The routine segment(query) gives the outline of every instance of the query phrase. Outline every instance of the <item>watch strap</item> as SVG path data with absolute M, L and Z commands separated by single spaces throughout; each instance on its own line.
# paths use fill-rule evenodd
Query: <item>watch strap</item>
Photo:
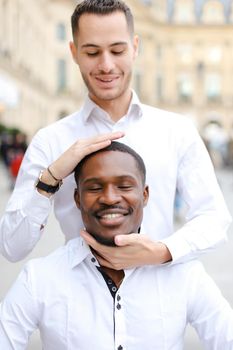
M 44 170 L 41 170 L 39 176 L 39 177 L 35 185 L 35 187 L 44 191 L 48 193 L 52 193 L 53 194 L 58 191 L 61 186 L 63 183 L 62 179 L 61 181 L 60 179 L 56 185 L 51 185 L 47 184 L 42 181 L 42 177 Z
M 40 189 L 48 193 L 52 193 L 53 194 L 58 191 L 61 185 L 59 182 L 58 184 L 54 186 L 46 184 L 43 182 L 39 180 L 36 185 L 36 188 Z

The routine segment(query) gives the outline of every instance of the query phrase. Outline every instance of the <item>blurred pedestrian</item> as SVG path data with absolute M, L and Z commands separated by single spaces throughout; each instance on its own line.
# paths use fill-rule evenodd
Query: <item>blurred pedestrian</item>
M 216 121 L 210 121 L 204 129 L 203 136 L 205 140 L 208 149 L 215 168 L 221 168 L 227 165 L 228 159 L 228 150 L 229 138 L 227 133 L 221 125 Z
M 9 151 L 10 153 L 9 168 L 12 179 L 13 184 L 14 184 L 16 179 L 25 153 L 27 148 L 26 136 L 23 132 L 17 131 L 13 136 L 13 141 Z

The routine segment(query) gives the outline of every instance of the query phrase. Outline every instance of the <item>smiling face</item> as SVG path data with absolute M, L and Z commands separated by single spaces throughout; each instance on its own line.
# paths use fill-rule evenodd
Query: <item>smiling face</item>
M 76 204 L 81 211 L 82 217 L 86 230 L 102 243 L 109 245 L 114 245 L 114 237 L 118 234 L 128 234 L 138 232 L 141 224 L 143 213 L 143 208 L 146 204 L 148 199 L 148 188 L 143 183 L 142 176 L 135 160 L 131 154 L 115 151 L 107 151 L 98 153 L 90 157 L 84 164 L 81 171 L 78 182 L 78 187 L 75 196 Z
M 90 98 L 101 107 L 104 107 L 105 103 L 111 101 L 120 99 L 128 103 L 131 97 L 131 94 L 129 86 L 132 74 L 132 67 L 137 51 L 138 42 L 136 37 L 132 38 L 132 33 L 130 33 L 124 13 L 119 11 L 116 11 L 110 14 L 101 15 L 86 13 L 79 18 L 78 29 L 74 39 L 75 43 L 70 43 L 72 54 L 75 61 L 79 66 L 83 79 L 88 89 Z

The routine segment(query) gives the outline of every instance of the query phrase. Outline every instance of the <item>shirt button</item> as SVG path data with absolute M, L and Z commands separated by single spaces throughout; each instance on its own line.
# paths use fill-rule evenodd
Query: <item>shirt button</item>
M 117 295 L 117 301 L 120 301 L 121 299 L 120 295 Z
M 109 278 L 107 282 L 110 286 L 112 284 L 112 280 L 110 279 Z
M 91 259 L 91 262 L 95 263 L 96 261 L 96 260 L 93 256 Z
M 116 307 L 117 307 L 118 311 L 119 310 L 121 309 L 121 305 L 118 303 Z
M 120 344 L 118 347 L 118 350 L 123 350 L 123 348 Z
M 114 292 L 118 291 L 117 290 L 117 289 L 114 285 L 112 288 L 113 293 Z

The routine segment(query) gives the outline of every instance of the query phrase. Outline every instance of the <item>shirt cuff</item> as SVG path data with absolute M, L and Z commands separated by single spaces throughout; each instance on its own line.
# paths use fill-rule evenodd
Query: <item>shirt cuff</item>
M 35 189 L 32 194 L 31 198 L 27 201 L 27 205 L 23 208 L 22 213 L 23 211 L 23 216 L 27 216 L 33 218 L 34 222 L 40 225 L 45 223 L 47 220 L 49 213 L 51 209 L 53 200 L 52 197 L 49 198 L 41 194 Z
M 190 245 L 185 241 L 183 237 L 181 237 L 174 233 L 174 234 L 166 238 L 159 241 L 166 245 L 170 252 L 172 257 L 172 260 L 165 264 L 175 264 L 182 261 L 184 258 L 185 257 L 190 254 Z

